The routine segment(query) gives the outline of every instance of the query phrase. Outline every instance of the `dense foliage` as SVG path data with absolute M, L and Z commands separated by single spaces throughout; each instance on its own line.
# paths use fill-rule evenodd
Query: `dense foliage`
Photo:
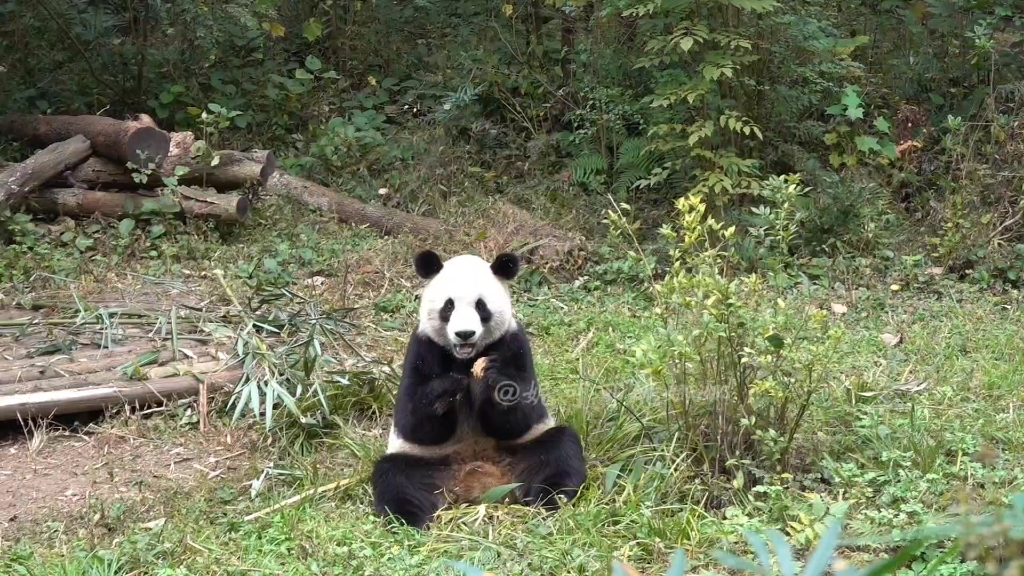
M 764 228 L 778 199 L 764 196 L 763 177 L 799 172 L 808 186 L 783 215 L 797 229 L 784 248 L 802 257 L 883 250 L 896 220 L 908 219 L 921 253 L 985 282 L 1018 280 L 1024 260 L 1019 228 L 1021 137 L 1019 116 L 1024 70 L 1020 14 L 1015 1 L 829 2 L 626 0 L 415 1 L 404 3 L 348 1 L 112 2 L 105 0 L 6 0 L 0 45 L 5 54 L 33 54 L 4 62 L 0 98 L 13 111 L 151 113 L 169 128 L 197 129 L 202 109 L 232 111 L 233 128 L 222 138 L 276 149 L 289 157 L 289 165 L 371 200 L 395 165 L 417 159 L 391 135 L 401 126 L 433 125 L 476 150 L 500 172 L 522 163 L 565 171 L 576 193 L 638 202 L 658 213 L 685 193 L 699 193 L 719 214 L 756 231 Z M 766 239 L 753 235 L 745 240 L 748 260 L 765 259 Z

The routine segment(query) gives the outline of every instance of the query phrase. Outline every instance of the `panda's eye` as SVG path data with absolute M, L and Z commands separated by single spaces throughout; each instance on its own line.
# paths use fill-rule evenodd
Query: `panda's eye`
M 475 305 L 476 311 L 477 311 L 482 323 L 486 323 L 490 321 L 493 315 L 486 303 L 483 299 L 478 299 Z
M 443 305 L 439 312 L 439 317 L 441 321 L 447 323 L 450 319 L 454 309 L 454 302 L 452 298 L 448 298 Z

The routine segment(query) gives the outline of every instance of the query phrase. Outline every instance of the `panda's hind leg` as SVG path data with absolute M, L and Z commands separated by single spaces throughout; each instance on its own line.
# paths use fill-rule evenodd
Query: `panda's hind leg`
M 568 502 L 574 499 L 586 478 L 586 467 L 581 440 L 576 431 L 568 426 L 560 425 L 551 428 L 528 442 L 507 448 L 511 460 L 515 481 L 522 484 L 517 490 L 521 503 L 532 506 L 540 506 L 550 511 L 559 509 L 558 495 L 564 496 Z
M 430 522 L 436 512 L 444 504 L 443 483 L 450 470 L 447 459 L 430 458 L 406 454 L 386 454 L 379 459 L 374 467 L 371 478 L 375 510 L 382 517 L 395 516 L 411 526 L 422 529 Z

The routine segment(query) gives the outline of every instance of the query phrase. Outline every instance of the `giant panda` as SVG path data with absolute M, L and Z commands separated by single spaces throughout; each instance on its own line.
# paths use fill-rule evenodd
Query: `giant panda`
M 512 253 L 501 253 L 490 262 L 469 253 L 444 261 L 432 250 L 422 250 L 413 258 L 416 274 L 427 281 L 420 300 L 419 323 L 408 342 L 386 452 L 376 461 L 371 477 L 375 511 L 382 517 L 394 517 L 423 530 L 445 503 L 477 503 L 486 490 L 506 484 L 521 483 L 508 494 L 511 501 L 553 511 L 559 509 L 558 494 L 572 501 L 587 477 L 581 438 L 572 427 L 556 424 L 540 396 L 530 343 L 522 326 L 516 321 L 507 284 L 520 272 L 520 259 Z

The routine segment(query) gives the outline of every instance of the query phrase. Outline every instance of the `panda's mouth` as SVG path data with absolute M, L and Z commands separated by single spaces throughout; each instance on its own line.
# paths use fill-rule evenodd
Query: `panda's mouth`
M 471 356 L 475 350 L 477 344 L 473 343 L 458 343 L 460 344 L 455 344 L 454 349 L 456 356 L 463 358 L 467 358 Z

